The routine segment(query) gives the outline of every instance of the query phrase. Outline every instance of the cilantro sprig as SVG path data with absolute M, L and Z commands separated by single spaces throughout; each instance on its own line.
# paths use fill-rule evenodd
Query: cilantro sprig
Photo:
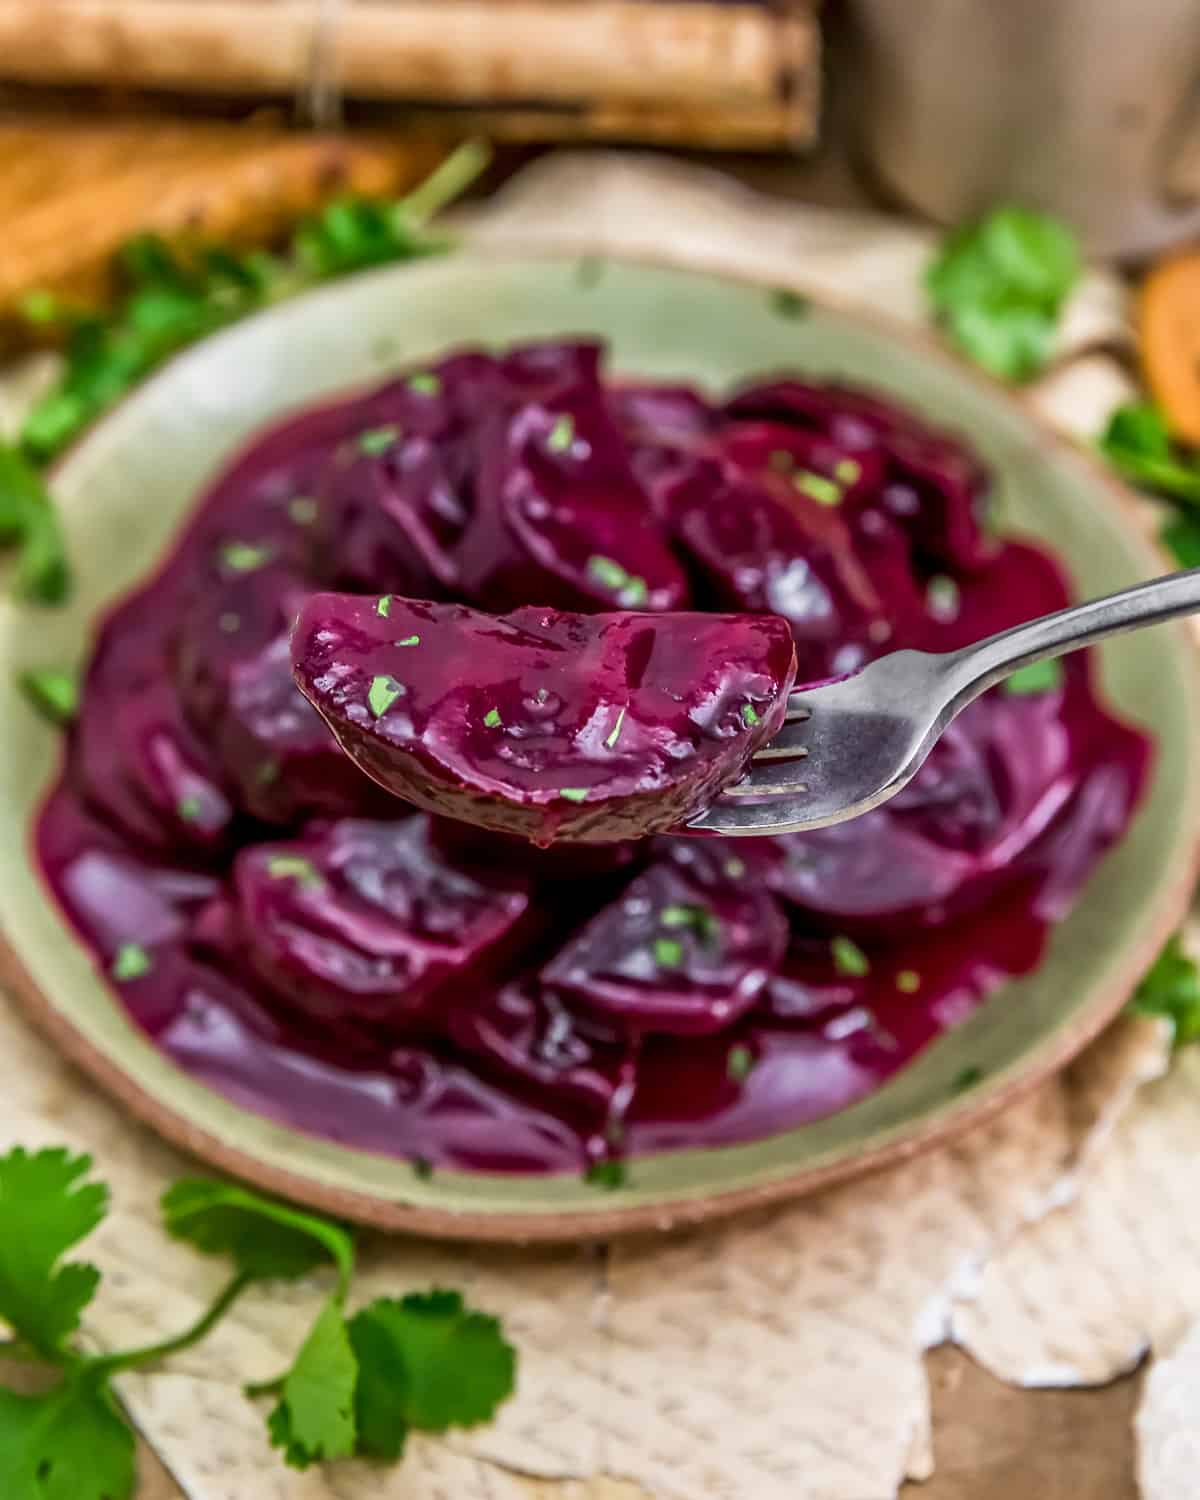
M 1180 936 L 1176 935 L 1171 938 L 1139 985 L 1130 1004 L 1130 1009 L 1137 1014 L 1166 1017 L 1172 1023 L 1174 1045 L 1181 1046 L 1200 1039 L 1200 965 L 1184 951 Z
M 30 409 L 16 445 L 0 445 L 0 543 L 18 548 L 15 589 L 23 599 L 44 604 L 60 604 L 69 592 L 69 569 L 55 510 L 39 472 L 100 415 L 173 354 L 222 327 L 328 279 L 375 266 L 438 254 L 451 247 L 451 240 L 428 230 L 430 220 L 469 187 L 485 168 L 491 155 L 484 143 L 470 142 L 458 148 L 422 183 L 398 200 L 343 195 L 298 225 L 281 254 L 209 246 L 185 255 L 150 233 L 124 243 L 114 259 L 119 294 L 110 309 L 78 308 L 42 290 L 26 297 L 23 310 L 28 323 L 61 339 L 65 363 L 58 380 Z
M 182 1333 L 143 1347 L 89 1357 L 75 1343 L 82 1316 L 101 1280 L 95 1266 L 65 1257 L 100 1224 L 109 1206 L 106 1186 L 90 1180 L 91 1158 L 55 1148 L 31 1153 L 17 1147 L 0 1160 L 0 1315 L 14 1336 L 0 1351 L 59 1369 L 59 1382 L 42 1395 L 22 1395 L 0 1387 L 0 1495 L 13 1500 L 129 1500 L 135 1485 L 135 1440 L 110 1383 L 121 1372 L 149 1367 L 200 1341 L 255 1282 L 303 1277 L 330 1268 L 334 1283 L 289 1367 L 274 1379 L 246 1392 L 276 1398 L 265 1421 L 270 1439 L 294 1468 L 354 1455 L 387 1461 L 399 1459 L 409 1430 L 439 1431 L 486 1422 L 514 1388 L 515 1356 L 495 1319 L 466 1307 L 458 1293 L 441 1289 L 376 1300 L 348 1319 L 346 1305 L 355 1269 L 354 1241 L 346 1227 L 235 1185 L 196 1177 L 176 1182 L 161 1199 L 165 1230 L 203 1253 L 229 1257 L 234 1272 L 209 1307 Z
M 1037 373 L 1046 362 L 1060 313 L 1081 272 L 1077 241 L 1068 226 L 1052 218 L 1017 206 L 1001 206 L 979 221 L 954 230 L 946 239 L 926 273 L 926 286 L 936 318 L 957 347 L 979 365 L 1006 380 L 1025 381 Z

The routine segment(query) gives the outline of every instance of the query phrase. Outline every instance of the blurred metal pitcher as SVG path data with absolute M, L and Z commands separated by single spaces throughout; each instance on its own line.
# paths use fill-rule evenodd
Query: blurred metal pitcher
M 999 201 L 1016 201 L 1061 215 L 1074 225 L 1093 253 L 1137 257 L 1200 232 L 1200 3 L 1196 0 L 848 0 L 851 113 L 866 160 L 888 188 L 926 214 L 949 224 L 972 217 Z

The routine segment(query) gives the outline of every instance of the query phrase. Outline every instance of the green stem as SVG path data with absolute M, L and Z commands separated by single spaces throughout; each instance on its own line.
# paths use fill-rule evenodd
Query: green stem
M 206 1336 L 248 1286 L 257 1278 L 246 1272 L 239 1272 L 226 1286 L 210 1307 L 197 1322 L 173 1338 L 151 1345 L 102 1357 L 92 1362 L 94 1366 L 101 1366 L 105 1375 L 112 1375 L 127 1369 L 138 1367 L 161 1360 L 198 1342 Z
M 0 1359 L 14 1362 L 55 1365 L 60 1362 L 51 1356 L 44 1355 L 30 1345 L 20 1340 L 0 1342 Z
M 282 1387 L 286 1378 L 286 1374 L 268 1380 L 244 1384 L 242 1390 L 247 1397 L 252 1398 L 278 1394 Z
M 489 164 L 492 154 L 490 146 L 484 141 L 468 141 L 459 147 L 408 195 L 399 200 L 397 207 L 408 224 L 423 226 L 451 202 L 460 196 L 479 176 Z

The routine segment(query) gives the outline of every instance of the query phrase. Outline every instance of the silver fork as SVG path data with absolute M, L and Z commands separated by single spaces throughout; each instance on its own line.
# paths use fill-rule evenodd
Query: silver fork
M 791 693 L 785 727 L 755 755 L 749 773 L 685 826 L 690 830 L 736 836 L 759 836 L 815 829 L 857 817 L 893 797 L 912 779 L 947 726 L 967 704 L 1020 668 L 1085 647 L 1119 633 L 1200 611 L 1200 568 L 1170 575 L 1042 617 L 942 655 L 905 649 L 879 658 L 845 680 Z

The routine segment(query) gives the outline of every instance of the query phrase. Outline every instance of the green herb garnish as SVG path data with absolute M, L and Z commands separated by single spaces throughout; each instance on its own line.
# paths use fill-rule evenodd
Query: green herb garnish
M 792 482 L 795 489 L 820 504 L 827 506 L 836 506 L 840 504 L 843 497 L 841 486 L 834 481 L 812 471 L 802 470 L 794 475 Z
M 910 969 L 904 969 L 897 973 L 895 979 L 895 986 L 901 992 L 907 994 L 917 993 L 921 986 L 921 977 L 917 971 Z
M 419 372 L 409 377 L 406 383 L 409 389 L 418 394 L 435 396 L 441 392 L 441 382 L 438 376 L 430 372 Z
M 502 720 L 499 711 L 493 707 L 485 714 L 483 722 L 488 727 L 493 728 L 502 726 Z
M 623 566 L 615 560 L 601 555 L 594 555 L 588 560 L 587 573 L 600 585 L 613 591 L 617 596 L 618 602 L 627 608 L 636 608 L 645 603 L 648 597 L 648 588 L 644 579 L 636 575 L 629 574 Z
M 743 1083 L 753 1070 L 755 1063 L 755 1057 L 749 1046 L 742 1044 L 736 1044 L 730 1050 L 727 1056 L 727 1075 L 732 1082 Z
M 377 675 L 372 680 L 367 697 L 368 704 L 373 715 L 377 718 L 382 717 L 405 691 L 404 687 L 393 678 L 387 675 Z
M 1180 935 L 1170 939 L 1137 988 L 1130 1004 L 1131 1010 L 1138 1014 L 1167 1017 L 1172 1023 L 1174 1044 L 1178 1046 L 1200 1039 L 1200 967 L 1184 950 Z
M 592 1185 L 607 1190 L 614 1190 L 624 1186 L 628 1175 L 623 1161 L 612 1159 L 607 1159 L 591 1162 L 584 1174 L 584 1181 Z
M 419 634 L 413 634 L 403 639 L 393 643 L 396 647 L 403 648 L 419 646 L 421 638 Z
M 32 603 L 51 605 L 60 603 L 68 596 L 70 583 L 68 564 L 53 502 L 41 476 L 27 459 L 11 447 L 0 443 L 0 543 L 14 545 L 18 550 L 13 589 L 18 597 Z
M 926 603 L 929 614 L 935 619 L 945 622 L 955 619 L 959 611 L 961 600 L 961 593 L 958 583 L 952 578 L 946 575 L 936 575 L 929 580 L 926 591 Z
M 296 879 L 303 887 L 311 889 L 321 887 L 323 883 L 322 878 L 310 860 L 304 856 L 287 854 L 275 854 L 268 857 L 266 866 L 268 877 L 273 880 Z
M 1138 486 L 1169 499 L 1186 508 L 1200 508 L 1200 463 L 1180 453 L 1172 443 L 1165 419 L 1157 407 L 1149 401 L 1136 401 L 1122 405 L 1112 415 L 1100 441 L 1100 450 L 1125 479 Z
M 661 937 L 656 939 L 653 945 L 653 953 L 655 961 L 661 968 L 675 968 L 680 966 L 683 960 L 684 954 L 682 943 L 678 939 Z
M 559 795 L 563 798 L 574 803 L 581 803 L 585 802 L 588 796 L 588 789 L 584 788 L 563 788 L 559 790 Z
M 79 682 L 75 674 L 66 670 L 44 669 L 31 669 L 19 674 L 18 684 L 27 699 L 44 718 L 58 726 L 68 725 L 76 718 L 79 700 Z
M 780 316 L 796 320 L 806 315 L 810 308 L 810 302 L 808 298 L 789 288 L 780 287 L 772 290 L 769 294 L 769 302 L 772 310 Z
M 737 857 L 730 857 L 724 863 L 724 872 L 731 879 L 740 879 L 746 874 L 746 866 L 743 860 Z
M 368 456 L 380 456 L 393 447 L 400 435 L 400 428 L 396 425 L 392 424 L 366 430 L 359 434 L 356 441 L 359 451 Z
M 1080 274 L 1080 257 L 1076 237 L 1066 225 L 1050 217 L 1018 207 L 998 207 L 980 221 L 955 230 L 948 236 L 926 274 L 926 285 L 937 320 L 958 348 L 975 362 L 1002 378 L 1023 381 L 1038 373 L 1047 359 L 1059 315 Z
M 719 921 L 715 914 L 707 907 L 699 904 L 677 904 L 664 907 L 660 913 L 660 924 L 670 930 L 686 929 L 694 931 L 701 940 L 706 943 L 714 941 L 719 933 Z
M 183 822 L 196 822 L 200 819 L 203 809 L 200 797 L 193 794 L 188 794 L 179 799 L 176 808 L 177 814 Z
M 418 1156 L 412 1159 L 410 1163 L 416 1176 L 422 1180 L 429 1180 L 434 1175 L 434 1169 L 432 1164 L 426 1157 Z
M 627 711 L 626 706 L 622 706 L 613 727 L 606 737 L 604 742 L 607 748 L 614 749 L 619 739 Z
M 982 1069 L 977 1066 L 969 1066 L 958 1073 L 952 1082 L 951 1087 L 952 1094 L 958 1094 L 966 1091 L 978 1085 L 982 1080 L 984 1075 Z
M 858 461 L 851 459 L 841 459 L 834 466 L 834 477 L 842 485 L 852 485 L 858 481 L 862 473 L 862 467 Z
M 742 704 L 741 715 L 743 722 L 746 727 L 755 727 L 760 721 L 760 716 L 756 708 L 750 703 Z
M 1053 691 L 1061 685 L 1063 678 L 1063 666 L 1058 658 L 1030 663 L 1016 671 L 1004 682 L 1004 689 L 1007 693 L 1017 695 L 1031 695 Z
M 120 982 L 132 981 L 145 976 L 153 969 L 153 962 L 151 956 L 143 946 L 134 942 L 126 942 L 119 946 L 113 959 L 110 970 L 113 977 Z
M 835 969 L 839 974 L 852 977 L 863 977 L 870 973 L 870 961 L 862 949 L 847 936 L 838 935 L 831 938 L 830 949 Z
M 1187 514 L 1179 514 L 1163 526 L 1160 533 L 1160 539 L 1177 561 L 1185 567 L 1200 567 L 1200 518 Z
M 573 444 L 575 435 L 575 426 L 573 418 L 566 413 L 557 417 L 546 439 L 546 447 L 548 451 L 558 454 L 563 454 L 569 452 Z
M 378 616 L 386 618 L 390 616 L 392 600 L 392 596 L 388 594 L 379 598 L 376 604 L 376 612 Z
M 16 1337 L 6 1349 L 59 1373 L 59 1382 L 42 1395 L 22 1396 L 0 1387 L 0 1492 L 15 1500 L 128 1500 L 135 1487 L 134 1434 L 112 1394 L 111 1379 L 122 1372 L 153 1367 L 204 1338 L 253 1282 L 306 1277 L 328 1267 L 336 1280 L 288 1371 L 253 1392 L 277 1394 L 278 1402 L 266 1421 L 271 1439 L 294 1467 L 350 1455 L 387 1459 L 399 1458 L 408 1429 L 438 1431 L 485 1422 L 513 1389 L 516 1360 L 495 1319 L 467 1308 L 457 1292 L 439 1290 L 374 1301 L 347 1322 L 343 1310 L 354 1269 L 354 1241 L 340 1225 L 229 1184 L 195 1178 L 178 1181 L 161 1199 L 166 1232 L 204 1253 L 229 1256 L 234 1272 L 201 1318 L 174 1338 L 137 1348 L 89 1356 L 74 1343 L 82 1313 L 98 1291 L 100 1276 L 94 1266 L 62 1258 L 102 1222 L 109 1202 L 105 1185 L 86 1181 L 92 1159 L 55 1148 L 32 1153 L 16 1148 L 0 1159 L 0 1200 L 7 1232 L 0 1244 L 0 1313 Z
M 271 561 L 274 553 L 270 546 L 261 544 L 253 544 L 235 540 L 224 544 L 220 550 L 220 558 L 222 566 L 231 573 L 244 574 L 257 571 Z

